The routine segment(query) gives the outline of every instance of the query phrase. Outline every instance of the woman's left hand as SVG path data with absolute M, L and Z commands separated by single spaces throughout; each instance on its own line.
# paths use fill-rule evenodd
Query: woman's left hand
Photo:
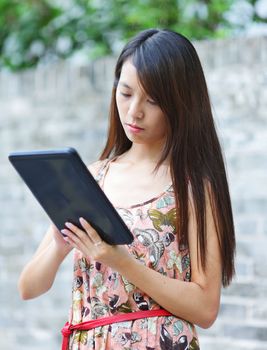
M 110 245 L 103 241 L 95 229 L 84 219 L 80 218 L 79 220 L 84 230 L 81 229 L 71 223 L 67 222 L 65 224 L 67 228 L 60 231 L 66 236 L 66 241 L 72 246 L 82 252 L 85 256 L 102 263 L 115 269 L 119 268 L 120 265 L 126 263 L 127 259 L 132 259 L 131 255 L 130 255 L 123 245 Z

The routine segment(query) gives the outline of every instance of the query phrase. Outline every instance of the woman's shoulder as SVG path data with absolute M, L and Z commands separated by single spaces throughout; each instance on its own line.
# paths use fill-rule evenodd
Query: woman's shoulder
M 88 165 L 88 168 L 92 175 L 93 175 L 96 179 L 105 167 L 109 159 L 105 159 L 103 160 L 98 160 Z

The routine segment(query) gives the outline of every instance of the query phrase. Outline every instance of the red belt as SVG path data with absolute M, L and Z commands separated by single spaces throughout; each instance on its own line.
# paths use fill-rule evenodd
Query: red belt
M 150 310 L 133 312 L 122 314 L 106 317 L 99 318 L 97 319 L 84 322 L 74 325 L 70 324 L 67 322 L 61 331 L 63 337 L 62 346 L 62 350 L 68 350 L 69 337 L 75 329 L 76 330 L 83 331 L 93 329 L 98 327 L 107 325 L 115 323 L 133 320 L 144 318 L 160 316 L 171 316 L 171 313 L 163 309 L 157 309 L 155 310 Z

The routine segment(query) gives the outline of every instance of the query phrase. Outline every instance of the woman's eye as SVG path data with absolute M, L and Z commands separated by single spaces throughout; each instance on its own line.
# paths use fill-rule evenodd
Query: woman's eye
M 120 94 L 124 97 L 130 97 L 131 95 L 127 93 L 120 92 Z
M 157 104 L 154 100 L 150 99 L 146 100 L 151 104 L 153 105 L 157 105 Z

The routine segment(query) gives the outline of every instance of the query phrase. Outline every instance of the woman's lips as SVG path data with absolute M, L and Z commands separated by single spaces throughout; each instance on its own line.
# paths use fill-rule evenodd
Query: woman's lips
M 144 129 L 135 125 L 131 124 L 126 124 L 127 127 L 129 131 L 134 133 L 138 133 L 144 130 Z

